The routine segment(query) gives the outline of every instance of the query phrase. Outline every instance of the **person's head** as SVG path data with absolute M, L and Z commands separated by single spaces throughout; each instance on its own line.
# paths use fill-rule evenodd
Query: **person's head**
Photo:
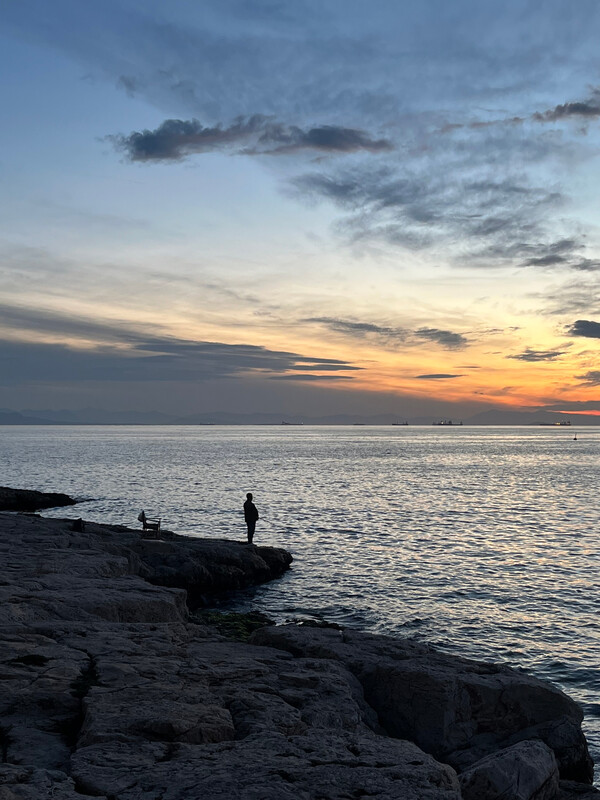
M 248 492 L 246 496 L 247 500 L 252 501 L 253 497 L 253 494 L 249 492 Z

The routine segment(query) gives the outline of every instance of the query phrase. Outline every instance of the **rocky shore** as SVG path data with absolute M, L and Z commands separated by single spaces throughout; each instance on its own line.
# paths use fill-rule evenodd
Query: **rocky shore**
M 0 511 L 9 511 L 34 512 L 43 509 L 68 506 L 76 504 L 77 501 L 65 494 L 57 493 L 48 493 L 32 490 L 19 490 L 7 487 L 0 487 Z
M 44 518 L 31 514 L 0 513 L 1 574 L 0 579 L 0 800 L 81 800 L 86 797 L 120 800 L 355 800 L 366 797 L 382 800 L 591 800 L 600 795 L 591 785 L 592 766 L 580 725 L 583 716 L 577 705 L 555 687 L 510 668 L 448 656 L 422 644 L 336 628 L 292 625 L 260 627 L 247 642 L 232 640 L 194 610 L 215 594 L 282 576 L 292 560 L 287 551 L 230 541 L 189 539 L 165 533 L 160 541 L 143 539 L 140 531 L 94 524 Z

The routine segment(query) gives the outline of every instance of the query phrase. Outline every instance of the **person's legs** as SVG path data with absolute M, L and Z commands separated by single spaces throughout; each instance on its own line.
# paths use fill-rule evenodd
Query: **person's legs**
M 249 522 L 251 521 L 247 522 L 247 527 L 248 543 L 252 544 L 253 540 L 253 537 L 256 523 L 254 522 Z

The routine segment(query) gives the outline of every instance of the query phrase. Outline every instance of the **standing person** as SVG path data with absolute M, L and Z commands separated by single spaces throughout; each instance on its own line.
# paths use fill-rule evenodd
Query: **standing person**
M 259 518 L 259 514 L 255 505 L 252 501 L 253 497 L 252 493 L 247 493 L 246 500 L 243 505 L 244 511 L 244 515 L 247 527 L 248 543 L 252 545 L 256 522 Z

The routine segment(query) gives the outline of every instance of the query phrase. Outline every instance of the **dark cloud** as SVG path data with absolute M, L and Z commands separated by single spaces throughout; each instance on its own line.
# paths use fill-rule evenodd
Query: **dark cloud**
M 589 272 L 594 272 L 600 270 L 600 260 L 584 258 L 580 259 L 570 263 L 569 266 L 573 269 L 578 271 Z
M 578 320 L 568 329 L 568 333 L 573 336 L 577 336 L 600 339 L 600 323 L 598 322 L 587 320 Z
M 414 335 L 419 338 L 438 343 L 448 349 L 462 349 L 468 344 L 468 340 L 463 335 L 444 330 L 432 328 L 422 328 L 415 331 Z
M 596 370 L 590 371 L 582 375 L 576 375 L 575 377 L 579 380 L 585 385 L 592 386 L 600 386 L 600 371 Z
M 588 120 L 600 117 L 600 90 L 594 89 L 590 98 L 584 101 L 569 102 L 555 106 L 554 108 L 543 112 L 537 112 L 532 115 L 532 119 L 537 122 L 547 122 L 558 121 L 571 118 L 575 118 L 579 120 Z
M 155 130 L 146 130 L 125 135 L 114 135 L 108 137 L 118 149 L 124 152 L 130 161 L 179 161 L 193 154 L 230 149 L 246 154 L 280 155 L 310 150 L 326 154 L 350 153 L 358 151 L 377 152 L 392 149 L 391 141 L 384 139 L 374 139 L 362 130 L 334 125 L 325 125 L 303 129 L 295 125 L 287 126 L 262 115 L 254 115 L 247 118 L 240 117 L 227 127 L 220 125 L 210 127 L 204 126 L 197 119 L 187 120 L 167 119 Z
M 359 322 L 327 317 L 315 317 L 304 320 L 307 322 L 312 322 L 322 324 L 334 331 L 359 338 L 364 338 L 370 335 L 375 335 L 378 339 L 390 342 L 398 341 L 402 342 L 406 341 L 409 332 L 405 329 L 378 325 L 373 323 Z
M 595 88 L 589 98 L 583 101 L 572 101 L 557 105 L 553 108 L 542 112 L 535 112 L 527 116 L 516 116 L 485 120 L 476 120 L 465 123 L 447 123 L 440 128 L 440 133 L 451 133 L 457 130 L 466 129 L 475 130 L 507 125 L 521 125 L 528 122 L 543 123 L 574 119 L 580 121 L 592 120 L 600 117 L 600 89 Z
M 534 350 L 528 347 L 520 354 L 506 356 L 506 358 L 528 362 L 543 362 L 554 361 L 567 352 L 564 350 L 552 350 L 540 351 Z
M 545 410 L 553 410 L 567 412 L 577 412 L 600 411 L 600 400 L 590 400 L 588 401 L 564 401 L 558 404 L 548 405 L 541 407 Z
M 74 318 L 47 311 L 19 308 L 3 305 L 0 309 L 2 326 L 13 335 L 0 341 L 0 382 L 13 383 L 31 379 L 53 381 L 80 380 L 135 381 L 201 381 L 213 378 L 227 378 L 245 373 L 284 374 L 294 371 L 335 372 L 354 371 L 359 368 L 341 360 L 308 356 L 286 351 L 278 351 L 255 345 L 183 340 L 161 334 L 158 328 L 139 330 L 121 323 L 97 322 Z M 20 341 L 26 331 L 46 334 L 70 343 Z
M 0 303 L 0 327 L 6 330 L 12 330 L 19 332 L 28 331 L 51 334 L 63 338 L 73 338 L 85 341 L 105 342 L 118 342 L 122 344 L 139 345 L 146 343 L 153 338 L 154 332 L 160 329 L 148 326 L 143 334 L 125 321 L 104 322 L 69 316 L 63 314 L 42 309 L 36 309 Z
M 600 269 L 600 261 L 583 257 L 580 253 L 586 246 L 584 242 L 569 238 L 565 238 L 546 244 L 523 244 L 516 247 L 515 251 L 523 255 L 528 252 L 536 253 L 523 262 L 523 266 L 546 267 L 564 266 L 576 271 L 585 271 L 592 272 Z
M 313 317 L 304 321 L 322 324 L 337 332 L 357 338 L 376 338 L 378 342 L 388 345 L 402 343 L 409 345 L 413 344 L 418 340 L 425 340 L 439 344 L 448 350 L 463 349 L 469 342 L 463 335 L 449 331 L 435 328 L 422 328 L 412 331 L 408 329 L 399 327 L 383 326 L 374 323 L 362 322 L 326 317 Z
M 414 376 L 416 379 L 429 380 L 452 379 L 462 377 L 464 376 L 460 374 L 446 374 L 440 373 L 438 374 L 426 374 Z
M 362 370 L 362 367 L 352 366 L 348 365 L 346 362 L 324 363 L 324 360 L 320 360 L 318 363 L 314 363 L 314 358 L 313 363 L 299 364 L 290 367 L 290 370 L 295 371 L 305 371 L 318 370 L 327 372 L 328 371 L 334 372 L 337 371 L 351 371 Z
M 212 342 L 159 341 L 155 339 L 152 343 L 142 344 L 126 351 L 119 347 L 76 348 L 63 344 L 51 344 L 0 340 L 0 383 L 7 384 L 35 381 L 61 382 L 66 381 L 92 381 L 162 382 L 166 381 L 197 382 L 219 378 L 227 378 L 247 373 L 262 373 L 267 376 L 275 374 L 283 375 L 297 367 L 299 362 L 310 362 L 313 370 L 332 370 L 331 366 L 319 359 L 314 359 L 282 351 L 274 351 L 258 346 Z M 343 370 L 345 365 L 340 361 L 338 369 Z
M 320 381 L 339 381 L 352 380 L 352 376 L 334 375 L 300 374 L 299 375 L 288 374 L 284 375 L 276 375 L 269 378 L 270 380 L 287 381 L 305 381 L 309 382 Z
M 524 264 L 524 266 L 553 266 L 558 264 L 562 264 L 566 263 L 566 259 L 562 256 L 558 255 L 547 255 L 536 258 L 532 258 L 527 260 Z
M 583 256 L 581 252 L 586 249 L 585 241 L 572 238 L 564 238 L 553 242 L 533 241 L 528 241 L 524 238 L 516 238 L 511 235 L 515 233 L 516 227 L 507 232 L 505 237 L 497 237 L 496 241 L 480 250 L 476 257 L 480 259 L 496 259 L 500 261 L 513 263 L 513 259 L 520 259 L 520 267 L 546 268 L 550 269 L 554 268 L 579 272 L 595 272 L 600 270 L 600 260 Z M 539 225 L 533 225 L 528 232 L 524 228 L 522 233 L 537 234 L 541 232 Z
M 122 75 L 117 80 L 117 87 L 123 89 L 129 97 L 134 97 L 142 88 L 139 81 L 134 77 Z

